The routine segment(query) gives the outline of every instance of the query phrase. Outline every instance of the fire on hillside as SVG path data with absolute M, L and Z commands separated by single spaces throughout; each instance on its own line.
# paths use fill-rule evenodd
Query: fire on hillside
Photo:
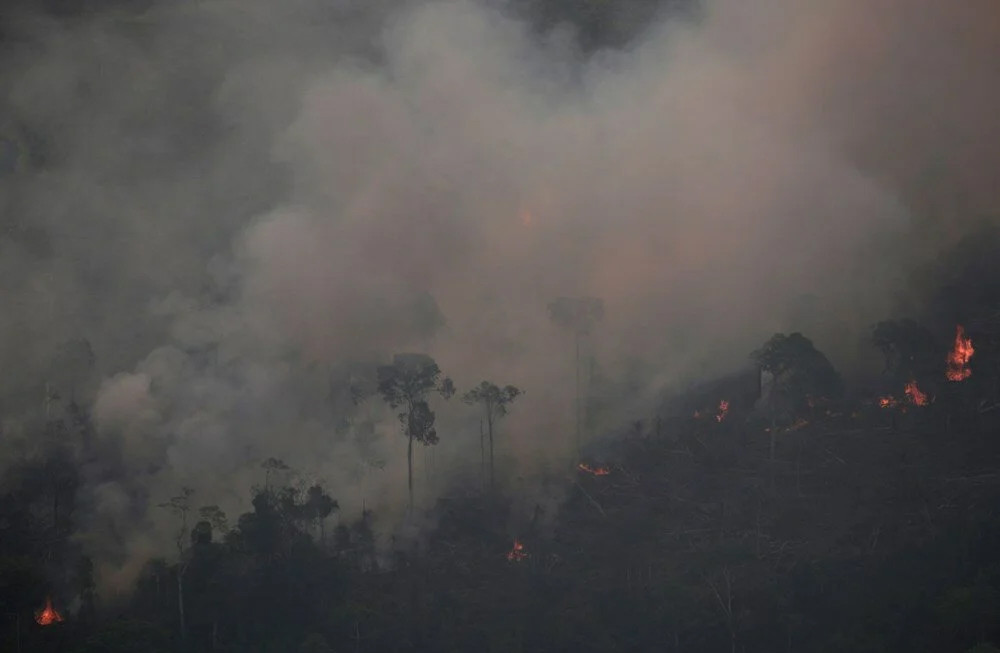
M 36 613 L 35 620 L 39 625 L 46 626 L 54 624 L 63 621 L 63 618 L 57 610 L 53 607 L 51 597 L 47 597 L 44 608 Z
M 969 367 L 969 362 L 975 352 L 972 343 L 971 338 L 966 337 L 963 325 L 957 325 L 954 343 L 952 350 L 948 353 L 946 374 L 949 381 L 956 382 L 962 381 L 968 379 L 972 373 Z
M 509 561 L 518 562 L 522 561 L 528 557 L 528 555 L 524 548 L 523 544 L 515 537 L 512 548 L 506 555 L 506 556 Z
M 718 411 L 715 417 L 716 421 L 720 423 L 725 419 L 728 413 L 729 409 L 729 401 L 724 399 L 719 402 Z
M 595 476 L 605 476 L 610 474 L 610 470 L 608 468 L 601 466 L 593 467 L 585 463 L 579 463 L 577 467 L 580 471 L 588 473 Z

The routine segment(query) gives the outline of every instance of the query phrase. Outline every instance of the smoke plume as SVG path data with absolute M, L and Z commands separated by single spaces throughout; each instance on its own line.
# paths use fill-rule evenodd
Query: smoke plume
M 584 52 L 566 24 L 545 30 L 507 5 L 463 0 L 424 2 L 214 2 L 153 4 L 143 13 L 120 9 L 65 20 L 21 12 L 5 28 L 1 130 L 23 152 L 0 181 L 5 235 L 0 256 L 7 309 L 0 319 L 4 439 L 31 440 L 52 392 L 91 407 L 99 443 L 117 462 L 89 467 L 82 540 L 100 562 L 104 584 L 125 586 L 146 556 L 169 553 L 176 524 L 155 506 L 188 485 L 198 501 L 239 513 L 266 457 L 282 458 L 304 482 L 323 481 L 348 517 L 368 506 L 391 532 L 401 517 L 406 496 L 405 442 L 393 415 L 374 396 L 356 407 L 349 399 L 350 384 L 397 351 L 427 351 L 462 391 L 486 379 L 525 390 L 500 428 L 507 473 L 530 494 L 541 469 L 565 462 L 573 444 L 573 340 L 550 321 L 546 305 L 559 295 L 603 298 L 606 316 L 586 344 L 619 408 L 593 429 L 594 436 L 652 414 L 663 391 L 742 364 L 748 352 L 776 330 L 802 329 L 845 370 L 864 365 L 856 343 L 905 288 L 907 270 L 961 235 L 968 219 L 999 214 L 1000 8 L 989 0 L 943 3 L 932 0 L 711 0 L 681 19 L 667 12 L 618 47 Z M 437 403 L 441 444 L 417 455 L 419 499 L 426 507 L 456 479 L 478 471 L 478 412 L 456 400 Z M 62 343 L 84 340 L 94 360 L 66 355 Z

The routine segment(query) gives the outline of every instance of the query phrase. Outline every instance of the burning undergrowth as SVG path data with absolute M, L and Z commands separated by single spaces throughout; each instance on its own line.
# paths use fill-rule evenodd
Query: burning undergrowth
M 53 606 L 51 597 L 47 597 L 43 608 L 37 611 L 35 618 L 36 623 L 42 626 L 48 626 L 65 621 L 62 616 Z

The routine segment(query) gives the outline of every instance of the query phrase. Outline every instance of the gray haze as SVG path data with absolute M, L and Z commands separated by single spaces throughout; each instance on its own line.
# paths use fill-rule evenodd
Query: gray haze
M 751 0 L 710 0 L 694 22 L 665 19 L 637 33 L 625 48 L 583 55 L 566 26 L 540 33 L 508 11 L 465 0 L 430 2 L 215 0 L 59 23 L 25 14 L 12 24 L 3 62 L 0 128 L 40 135 L 41 163 L 0 179 L 4 228 L 0 264 L 6 310 L 0 316 L 4 461 L 47 445 L 37 437 L 45 417 L 75 399 L 92 409 L 101 445 L 121 456 L 115 474 L 86 469 L 84 543 L 97 559 L 104 587 L 125 587 L 148 556 L 169 553 L 171 518 L 151 507 L 191 485 L 198 504 L 221 504 L 233 517 L 246 508 L 248 486 L 262 481 L 261 459 L 278 456 L 305 482 L 322 480 L 350 519 L 365 505 L 377 512 L 384 534 L 398 528 L 406 498 L 405 442 L 393 417 L 376 398 L 355 408 L 346 397 L 347 379 L 400 351 L 428 351 L 463 392 L 485 378 L 526 390 L 500 431 L 504 475 L 529 502 L 556 500 L 532 478 L 567 461 L 572 445 L 572 341 L 550 322 L 545 304 L 558 295 L 603 297 L 607 315 L 590 344 L 618 408 L 595 433 L 652 415 L 664 391 L 742 365 L 748 352 L 776 330 L 802 329 L 846 371 L 864 370 L 867 353 L 856 344 L 871 323 L 887 315 L 909 269 L 959 237 L 968 220 L 1000 214 L 1000 8 L 991 0 Z M 456 400 L 437 403 L 441 444 L 417 455 L 418 499 L 426 508 L 459 476 L 478 473 L 478 413 Z M 94 347 L 93 368 L 62 344 L 82 337 Z M 378 420 L 373 435 L 359 428 L 365 417 Z M 445 322 L 434 329 L 434 302 Z

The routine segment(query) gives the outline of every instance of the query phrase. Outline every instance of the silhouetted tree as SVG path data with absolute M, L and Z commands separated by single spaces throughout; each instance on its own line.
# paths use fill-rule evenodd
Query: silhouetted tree
M 424 354 L 396 354 L 391 365 L 377 367 L 378 391 L 383 398 L 393 409 L 401 409 L 398 416 L 408 441 L 408 489 L 410 506 L 413 502 L 413 483 L 412 460 L 414 439 L 428 447 L 439 440 L 434 426 L 435 416 L 427 401 L 428 392 L 437 392 L 448 400 L 454 392 L 454 385 L 449 378 L 441 378 L 441 370 L 432 358 Z
M 771 375 L 772 381 L 766 400 L 771 416 L 770 445 L 770 457 L 773 462 L 777 428 L 777 416 L 779 412 L 794 412 L 804 409 L 810 397 L 829 397 L 839 394 L 842 389 L 840 377 L 825 356 L 815 348 L 812 342 L 801 334 L 796 332 L 788 335 L 777 333 L 751 355 L 761 370 Z
M 327 494 L 320 485 L 314 485 L 308 488 L 306 495 L 306 500 L 303 506 L 303 511 L 309 521 L 318 526 L 320 543 L 324 542 L 325 536 L 324 526 L 326 518 L 333 512 L 339 509 L 338 503 Z
M 482 381 L 480 385 L 467 392 L 463 397 L 463 401 L 468 404 L 479 404 L 483 407 L 487 428 L 489 443 L 489 452 L 490 486 L 494 485 L 495 478 L 494 457 L 494 423 L 507 414 L 508 408 L 522 392 L 514 386 L 508 385 L 502 388 L 488 381 Z M 481 452 L 482 450 L 482 432 L 481 434 Z
M 283 461 L 279 459 L 271 457 L 264 461 L 261 466 L 265 471 L 265 484 L 264 488 L 267 492 L 270 487 L 270 477 L 272 473 L 281 472 L 291 470 Z
M 228 529 L 228 523 L 226 515 L 217 505 L 202 506 L 199 510 L 199 515 L 203 521 L 207 522 L 216 530 L 224 534 Z
M 179 560 L 177 571 L 178 608 L 180 640 L 185 640 L 185 613 L 183 580 L 189 561 L 185 555 L 185 541 L 188 529 L 187 520 L 191 509 L 190 498 L 194 494 L 194 490 L 188 487 L 183 487 L 180 494 L 171 498 L 158 506 L 167 509 L 180 518 L 180 525 L 175 539 Z

